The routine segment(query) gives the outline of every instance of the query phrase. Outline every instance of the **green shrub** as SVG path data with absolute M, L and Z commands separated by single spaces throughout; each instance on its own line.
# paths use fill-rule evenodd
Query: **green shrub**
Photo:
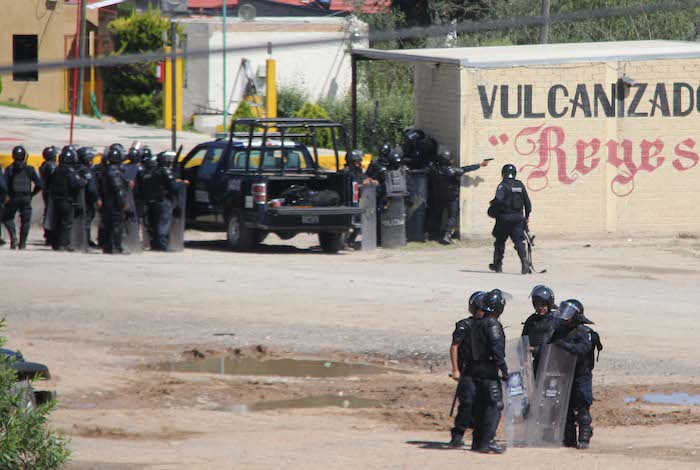
M 56 469 L 64 467 L 70 454 L 67 439 L 57 435 L 55 431 L 47 426 L 48 415 L 57 407 L 55 401 L 37 406 L 28 406 L 26 400 L 26 389 L 17 388 L 18 381 L 16 371 L 11 367 L 16 358 L 0 354 L 0 424 L 0 469 Z M 0 337 L 0 347 L 5 345 L 6 337 Z M 1 320 L 0 329 L 4 329 L 5 321 Z
M 257 117 L 253 111 L 252 107 L 248 101 L 243 100 L 239 104 L 231 119 L 231 123 L 237 119 L 252 118 Z M 234 131 L 235 132 L 247 132 L 251 131 L 249 126 L 236 125 Z M 258 133 L 258 128 L 253 131 Z
M 149 125 L 155 123 L 160 116 L 159 106 L 155 104 L 154 96 L 150 95 L 123 95 L 116 98 L 113 104 L 113 112 L 114 116 L 122 116 L 125 121 L 142 125 Z
M 299 88 L 293 87 L 279 87 L 277 94 L 277 117 L 288 118 L 293 117 L 294 114 L 299 111 L 308 100 L 308 94 Z
M 331 119 L 329 114 L 321 105 L 308 102 L 306 102 L 302 108 L 292 115 L 296 118 L 319 119 Z M 327 128 L 323 129 L 323 128 L 316 131 L 316 143 L 319 148 L 333 148 L 333 140 L 331 134 L 331 130 Z M 298 133 L 306 133 L 306 130 L 302 128 L 292 129 L 289 132 Z M 343 137 L 337 134 L 336 134 L 339 146 L 343 146 L 342 144 Z

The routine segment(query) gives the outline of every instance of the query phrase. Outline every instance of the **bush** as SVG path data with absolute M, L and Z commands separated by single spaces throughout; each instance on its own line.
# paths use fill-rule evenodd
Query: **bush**
M 331 119 L 329 114 L 322 106 L 308 102 L 307 101 L 300 110 L 293 114 L 293 117 L 297 118 L 318 119 Z M 317 146 L 320 148 L 333 148 L 333 141 L 330 128 L 317 130 L 316 137 Z M 297 129 L 291 129 L 290 132 L 295 133 L 303 133 L 307 132 L 305 129 L 299 128 Z M 338 139 L 338 145 L 344 148 L 342 136 L 336 134 Z
M 11 366 L 16 358 L 0 354 L 0 424 L 1 428 L 0 437 L 0 468 L 7 469 L 56 469 L 64 467 L 70 454 L 67 440 L 59 436 L 47 426 L 47 417 L 56 407 L 55 401 L 35 407 L 26 405 L 23 401 L 26 397 L 26 389 L 18 389 L 17 373 Z M 6 343 L 6 337 L 0 337 L 0 347 Z M 3 319 L 0 323 L 0 329 L 4 329 L 5 323 Z
M 308 96 L 307 93 L 300 89 L 293 87 L 282 87 L 278 89 L 277 98 L 277 117 L 288 118 L 293 117 L 294 114 L 299 111 L 308 100 Z
M 237 119 L 253 118 L 257 117 L 254 112 L 249 102 L 244 100 L 239 103 L 238 107 L 232 116 L 231 123 Z M 250 128 L 247 126 L 236 125 L 234 131 L 235 132 L 249 132 Z
M 114 116 L 121 116 L 125 121 L 142 125 L 149 125 L 155 123 L 160 117 L 159 106 L 156 104 L 154 95 L 120 95 L 113 103 L 113 112 Z

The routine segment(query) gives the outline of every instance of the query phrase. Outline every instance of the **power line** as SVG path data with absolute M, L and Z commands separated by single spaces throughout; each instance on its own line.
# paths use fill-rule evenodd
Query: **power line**
M 377 42 L 416 38 L 441 36 L 457 33 L 463 34 L 539 27 L 559 23 L 576 22 L 617 17 L 679 11 L 700 8 L 700 1 L 673 1 L 649 5 L 643 4 L 628 6 L 604 8 L 563 13 L 549 16 L 529 16 L 476 22 L 466 21 L 455 24 L 437 25 L 422 27 L 413 27 L 396 30 L 373 31 L 366 34 L 352 34 L 353 41 L 367 40 L 371 42 Z M 224 47 L 192 49 L 171 54 L 162 51 L 106 56 L 95 58 L 74 59 L 10 65 L 0 65 L 0 73 L 21 72 L 70 68 L 107 67 L 170 59 L 173 55 L 177 57 L 199 57 L 223 53 Z M 342 43 L 347 40 L 344 34 L 335 38 L 331 38 L 291 41 L 272 44 L 273 49 L 307 47 L 331 43 Z M 226 51 L 243 52 L 254 51 L 268 48 L 269 42 L 238 47 L 226 47 Z

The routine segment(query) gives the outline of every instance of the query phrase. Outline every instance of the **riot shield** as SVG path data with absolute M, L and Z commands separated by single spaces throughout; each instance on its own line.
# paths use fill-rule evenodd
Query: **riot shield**
M 43 228 L 47 231 L 53 231 L 53 200 L 49 197 L 48 201 L 43 222 Z M 2 213 L 2 208 L 0 208 L 0 213 Z
M 376 185 L 368 185 L 360 187 L 360 196 L 359 207 L 365 210 L 361 217 L 361 247 L 363 251 L 376 249 L 377 243 L 377 230 L 376 225 L 377 221 L 376 210 Z
M 405 168 L 403 166 L 397 170 L 389 170 L 385 172 L 384 179 L 384 191 L 387 196 L 403 196 L 407 195 L 407 173 Z
M 408 173 L 407 182 L 407 188 L 408 194 L 406 202 L 407 206 L 406 211 L 406 223 L 407 241 L 412 242 L 425 242 L 428 192 L 428 173 L 424 170 L 413 170 Z
M 573 379 L 576 357 L 563 349 L 555 345 L 544 345 L 541 352 L 534 398 L 531 407 L 533 417 L 528 428 L 528 444 L 534 446 L 562 446 L 563 437 Z
M 384 248 L 396 248 L 406 246 L 405 213 L 405 201 L 403 196 L 397 196 L 395 197 L 388 197 L 385 205 L 382 209 L 379 220 L 380 224 L 380 234 L 381 246 Z
M 80 251 L 85 252 L 88 248 L 88 244 L 86 228 L 86 223 L 87 217 L 86 212 L 85 189 L 81 188 L 76 198 L 74 206 L 74 217 L 70 237 L 70 247 L 75 251 Z
M 142 250 L 142 244 L 140 236 L 140 222 L 133 191 L 129 190 L 127 192 L 127 208 L 125 211 L 125 220 L 124 222 L 125 238 L 127 248 L 130 253 L 140 253 Z
M 173 216 L 171 222 L 169 233 L 169 249 L 172 251 L 184 251 L 184 237 L 186 217 L 187 189 L 185 182 L 176 182 L 176 192 L 173 198 Z
M 509 373 L 507 382 L 505 386 L 504 403 L 505 401 L 504 418 L 507 443 L 508 447 L 528 445 L 528 428 L 533 416 L 531 404 L 535 390 L 535 383 L 532 356 L 529 350 L 530 343 L 527 335 L 519 338 L 508 341 L 506 345 L 506 359 Z

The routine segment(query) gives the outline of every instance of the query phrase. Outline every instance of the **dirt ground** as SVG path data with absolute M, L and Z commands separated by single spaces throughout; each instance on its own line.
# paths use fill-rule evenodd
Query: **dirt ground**
M 506 274 L 489 273 L 490 240 L 474 240 L 445 248 L 431 243 L 394 251 L 318 253 L 310 236 L 286 242 L 272 239 L 257 253 L 228 253 L 219 234 L 187 232 L 188 248 L 180 254 L 146 253 L 124 257 L 50 252 L 36 240 L 25 253 L 0 248 L 2 311 L 8 321 L 9 347 L 21 350 L 27 359 L 48 364 L 55 377 L 41 386 L 57 390 L 61 406 L 52 416 L 52 425 L 72 439 L 72 469 L 146 469 L 266 469 L 281 466 L 292 469 L 361 468 L 441 468 L 464 465 L 476 468 L 583 468 L 700 469 L 700 405 L 652 405 L 639 400 L 646 393 L 700 393 L 700 368 L 697 344 L 700 267 L 700 240 L 693 238 L 589 238 L 582 240 L 540 238 L 535 260 L 548 269 L 546 274 L 521 276 L 512 249 L 506 257 Z M 530 309 L 528 295 L 534 284 L 550 285 L 560 299 L 579 297 L 606 345 L 594 372 L 594 438 L 590 450 L 514 448 L 501 456 L 480 456 L 465 450 L 445 450 L 451 424 L 448 414 L 455 385 L 448 376 L 447 353 L 454 323 L 465 315 L 465 302 L 471 292 L 498 287 L 514 295 L 502 318 L 508 338 L 516 337 Z M 384 374 L 324 378 L 172 373 L 162 363 L 227 356 L 261 358 L 312 358 L 330 362 L 359 362 L 388 368 Z M 261 410 L 256 404 L 320 396 L 376 399 L 372 408 L 337 407 Z

